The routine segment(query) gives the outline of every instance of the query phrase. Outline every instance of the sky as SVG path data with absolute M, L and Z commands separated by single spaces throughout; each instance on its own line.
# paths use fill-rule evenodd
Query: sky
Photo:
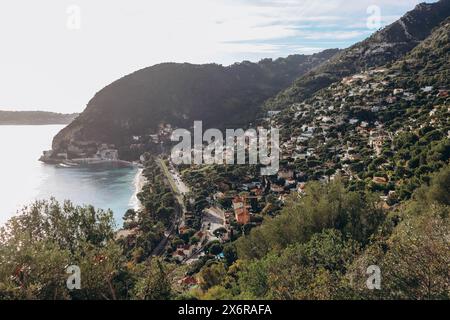
M 175 0 L 1 0 L 0 8 L 0 110 L 44 110 L 64 113 L 81 112 L 96 92 L 115 80 L 137 70 L 162 62 L 215 63 L 227 65 L 244 60 L 257 61 L 263 58 L 285 57 L 290 54 L 311 54 L 329 48 L 344 48 L 365 38 L 381 27 L 393 22 L 421 1 L 411 0 Z

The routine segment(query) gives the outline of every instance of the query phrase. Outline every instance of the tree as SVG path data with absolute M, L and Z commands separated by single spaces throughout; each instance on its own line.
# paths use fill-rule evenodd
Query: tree
M 384 213 L 378 204 L 378 196 L 371 194 L 362 194 L 358 192 L 347 192 L 340 181 L 335 181 L 329 184 L 323 184 L 312 182 L 307 185 L 305 197 L 288 202 L 279 215 L 273 219 L 266 219 L 261 227 L 252 229 L 249 236 L 241 238 L 236 242 L 239 258 L 261 258 L 272 249 L 281 250 L 294 243 L 304 243 L 310 240 L 313 234 L 321 232 L 326 229 L 334 228 L 350 236 L 355 240 L 363 244 L 367 243 L 384 219 Z
M 234 245 L 232 244 L 226 244 L 224 247 L 223 252 L 226 264 L 228 265 L 226 266 L 231 266 L 238 258 L 236 249 Z
M 346 240 L 338 230 L 325 230 L 321 233 L 315 234 L 306 244 L 297 244 L 290 246 L 279 253 L 273 251 L 263 259 L 250 262 L 239 275 L 239 284 L 244 296 L 262 299 L 333 299 L 339 296 L 341 286 L 340 282 L 348 267 L 356 255 L 359 247 L 353 240 Z
M 213 255 L 217 255 L 221 253 L 223 249 L 223 248 L 219 241 L 216 240 L 216 241 L 209 242 L 205 248 L 205 252 L 209 253 Z
M 404 204 L 386 223 L 384 234 L 379 234 L 375 242 L 366 248 L 362 255 L 353 263 L 347 276 L 351 283 L 350 296 L 355 298 L 378 299 L 449 299 L 450 272 L 448 267 L 450 263 L 450 208 L 448 204 L 449 170 L 448 166 L 432 179 L 431 186 L 425 186 L 415 191 L 412 199 Z M 381 290 L 368 290 L 366 286 L 366 268 L 371 265 L 379 265 L 382 274 Z
M 205 266 L 202 268 L 198 275 L 199 283 L 201 289 L 205 291 L 212 287 L 220 284 L 226 275 L 226 271 L 223 263 L 213 263 L 213 264 Z
M 382 266 L 384 282 L 384 290 L 389 292 L 390 297 L 404 299 L 450 299 L 450 272 L 449 268 L 450 262 L 450 225 L 448 219 L 442 218 L 440 209 L 436 209 L 431 212 L 428 212 L 417 218 L 405 221 L 398 229 L 390 240 L 390 248 L 383 260 Z
M 0 231 L 0 255 L 2 259 L 0 266 L 0 296 L 7 298 L 40 299 L 107 299 L 119 298 L 114 287 L 118 285 L 116 275 L 122 271 L 123 254 L 118 246 L 113 242 L 114 230 L 114 225 L 111 212 L 96 210 L 90 206 L 83 207 L 75 206 L 68 201 L 61 205 L 54 200 L 37 202 L 23 210 L 20 215 L 10 219 Z M 67 279 L 66 268 L 70 265 L 76 265 L 81 268 L 82 289 L 78 291 L 69 291 L 65 284 Z
M 169 274 L 167 273 L 166 269 L 161 261 L 157 259 L 153 259 L 147 264 L 138 265 L 135 271 L 136 274 L 139 278 L 134 289 L 134 298 L 141 300 L 169 300 L 172 296 L 172 292 Z

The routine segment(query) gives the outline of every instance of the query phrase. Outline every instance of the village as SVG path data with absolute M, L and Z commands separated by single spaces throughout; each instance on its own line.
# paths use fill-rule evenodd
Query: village
M 314 175 L 316 180 L 326 182 L 334 180 L 337 176 L 351 180 L 361 180 L 367 178 L 361 174 L 365 165 L 357 165 L 371 160 L 383 158 L 383 153 L 395 150 L 394 139 L 407 131 L 413 132 L 423 128 L 416 125 L 418 112 L 428 107 L 425 114 L 430 127 L 436 129 L 444 129 L 448 119 L 438 116 L 449 112 L 448 99 L 448 88 L 436 88 L 430 86 L 408 89 L 395 87 L 395 80 L 398 74 L 390 73 L 385 69 L 375 69 L 346 78 L 325 90 L 321 91 L 311 99 L 299 104 L 293 104 L 288 113 L 269 112 L 268 123 L 280 128 L 281 132 L 293 132 L 289 135 L 281 135 L 284 139 L 281 145 L 282 159 L 288 167 L 301 168 L 297 175 Z M 401 126 L 397 126 L 389 120 L 389 113 L 394 113 L 405 106 L 418 107 L 416 112 L 404 116 L 405 122 Z M 375 184 L 387 185 L 390 181 L 389 176 L 371 175 L 371 181 Z M 395 164 L 388 162 L 382 162 L 376 167 L 378 173 Z M 280 187 L 273 191 L 281 191 Z M 310 164 L 309 168 L 303 164 Z M 382 120 L 386 119 L 387 124 Z
M 267 112 L 267 116 L 257 128 L 276 128 L 281 132 L 280 151 L 280 168 L 277 174 L 270 176 L 260 176 L 256 166 L 249 166 L 217 165 L 209 161 L 202 165 L 176 165 L 167 155 L 160 160 L 167 167 L 164 171 L 181 206 L 182 212 L 178 221 L 176 233 L 167 233 L 165 257 L 170 261 L 193 266 L 214 254 L 216 260 L 225 259 L 222 250 L 216 248 L 236 239 L 262 223 L 265 216 L 275 216 L 289 197 L 304 197 L 310 180 L 325 183 L 340 179 L 356 190 L 368 189 L 379 192 L 380 202 L 387 209 L 396 205 L 399 198 L 404 196 L 402 189 L 405 178 L 393 175 L 394 169 L 401 161 L 395 163 L 391 154 L 400 152 L 397 141 L 402 135 L 424 129 L 423 123 L 428 124 L 427 132 L 448 126 L 448 88 L 425 86 L 407 89 L 397 84 L 397 74 L 385 69 L 373 69 L 344 79 L 301 103 L 296 103 L 283 112 L 273 110 Z M 170 149 L 170 138 L 174 129 L 170 124 L 161 124 L 158 132 L 147 137 L 132 137 L 136 144 L 132 148 L 142 148 L 138 143 L 148 139 L 162 151 Z M 241 140 L 235 139 L 234 151 L 243 146 L 248 155 L 251 146 L 250 139 Z M 196 279 L 188 275 L 180 280 L 180 285 L 192 286 L 196 284 Z M 426 121 L 420 121 L 421 126 L 416 126 L 418 113 L 427 117 Z M 392 121 L 392 114 L 404 120 L 400 125 Z M 416 111 L 401 114 L 400 109 L 408 109 Z M 224 148 L 226 157 L 232 150 L 228 146 Z M 190 149 L 191 154 L 195 158 L 195 149 Z

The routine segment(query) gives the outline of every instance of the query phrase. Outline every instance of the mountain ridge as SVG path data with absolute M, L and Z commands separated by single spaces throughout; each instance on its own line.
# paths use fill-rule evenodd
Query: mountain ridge
M 396 61 L 409 52 L 428 36 L 450 13 L 450 0 L 441 0 L 435 3 L 418 5 L 394 23 L 375 33 L 365 40 L 343 50 L 331 49 L 310 56 L 295 55 L 275 60 L 265 59 L 257 63 L 253 63 L 246 61 L 226 67 L 215 64 L 202 65 L 167 63 L 160 64 L 137 71 L 110 84 L 97 93 L 89 102 L 84 112 L 54 138 L 52 148 L 59 153 L 63 153 L 70 149 L 79 150 L 78 154 L 91 155 L 95 150 L 94 145 L 107 144 L 113 145 L 118 149 L 121 158 L 128 154 L 134 136 L 148 136 L 157 132 L 159 126 L 169 124 L 175 127 L 190 128 L 195 120 L 203 120 L 204 126 L 222 129 L 228 127 L 244 127 L 263 116 L 263 111 L 282 110 L 309 97 L 319 90 L 339 81 L 343 78 L 372 67 L 380 66 Z M 83 150 L 85 145 L 91 145 L 87 150 Z
M 348 76 L 367 68 L 380 66 L 398 59 L 411 50 L 418 44 L 431 34 L 432 30 L 437 27 L 444 19 L 450 15 L 450 0 L 441 0 L 435 3 L 421 3 L 396 21 L 370 36 L 370 37 L 339 52 L 325 64 L 296 80 L 292 86 L 287 88 L 274 97 L 269 99 L 265 104 L 265 110 L 280 110 L 294 103 L 300 102 L 319 90 L 328 86 Z
M 60 124 L 62 125 L 71 123 L 79 115 L 78 113 L 68 114 L 57 113 L 53 112 L 41 111 L 6 111 L 0 110 L 0 125 L 37 125 Z
M 297 170 L 305 173 L 314 180 L 339 173 L 351 180 L 350 186 L 356 189 L 371 188 L 371 191 L 384 191 L 402 200 L 410 196 L 417 186 L 427 181 L 429 175 L 441 169 L 449 161 L 450 153 L 449 81 L 450 71 L 447 66 L 450 56 L 450 18 L 447 18 L 441 25 L 433 30 L 432 34 L 406 55 L 390 65 L 369 69 L 345 78 L 341 81 L 317 92 L 311 97 L 284 110 L 272 119 L 282 131 L 283 158 L 295 166 Z M 309 128 L 313 128 L 315 134 L 309 134 Z
M 290 84 L 300 75 L 318 66 L 337 53 L 338 49 L 329 49 L 320 53 L 309 55 L 292 55 L 286 58 L 273 59 L 264 59 L 257 63 L 253 63 L 246 61 L 226 67 L 215 64 L 202 65 L 169 63 L 160 64 L 137 71 L 110 84 L 97 93 L 90 101 L 80 117 L 56 136 L 53 142 L 53 150 L 64 151 L 70 144 L 82 141 L 93 141 L 113 144 L 117 146 L 128 145 L 133 135 L 153 134 L 161 123 L 169 123 L 175 126 L 191 127 L 194 120 L 203 120 L 205 124 L 211 127 L 222 127 L 226 124 L 231 125 L 244 125 L 253 120 L 262 103 L 268 98 Z

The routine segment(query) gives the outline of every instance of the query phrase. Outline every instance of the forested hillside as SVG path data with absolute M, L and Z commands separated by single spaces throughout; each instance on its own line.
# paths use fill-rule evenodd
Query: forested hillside
M 311 56 L 295 55 L 275 60 L 265 59 L 258 63 L 244 62 L 225 67 L 216 64 L 202 65 L 167 63 L 156 65 L 136 72 L 120 79 L 109 85 L 96 94 L 80 117 L 56 136 L 53 143 L 53 150 L 66 150 L 71 143 L 82 143 L 88 141 L 110 143 L 120 146 L 129 146 L 133 135 L 142 135 L 156 133 L 160 123 L 168 123 L 175 127 L 191 128 L 194 120 L 202 120 L 205 126 L 223 128 L 227 126 L 242 126 L 255 119 L 255 114 L 264 101 L 292 83 L 293 80 L 318 66 L 335 54 L 338 50 L 328 50 Z
M 342 78 L 372 67 L 376 67 L 397 60 L 412 49 L 431 34 L 432 30 L 450 15 L 450 0 L 441 0 L 436 3 L 428 4 L 424 3 L 420 4 L 397 21 L 372 35 L 367 39 L 342 51 L 319 68 L 297 79 L 294 84 L 267 102 L 265 108 L 272 110 L 280 110 L 288 107 L 292 104 L 304 100 L 319 90 L 341 80 Z
M 37 111 L 0 111 L 0 125 L 36 125 L 59 124 L 68 124 L 74 120 L 79 114 L 62 114 L 49 112 Z
M 297 104 L 279 115 L 274 120 L 282 129 L 284 158 L 297 170 L 303 172 L 311 179 L 329 178 L 337 174 L 342 175 L 349 179 L 351 188 L 356 190 L 363 188 L 385 192 L 392 203 L 409 197 L 413 190 L 427 179 L 428 174 L 439 170 L 450 158 L 448 93 L 449 87 L 448 81 L 449 71 L 448 66 L 450 47 L 450 24 L 448 18 L 434 33 L 402 59 L 378 69 L 369 69 L 361 73 L 345 78 L 340 82 L 320 91 L 311 98 Z M 308 132 L 312 128 L 314 132 L 311 138 Z

